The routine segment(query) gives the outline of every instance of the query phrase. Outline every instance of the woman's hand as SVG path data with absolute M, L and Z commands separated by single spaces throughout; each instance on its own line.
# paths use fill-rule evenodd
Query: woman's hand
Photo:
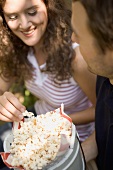
M 19 121 L 23 118 L 22 111 L 23 113 L 26 109 L 25 106 L 23 106 L 15 96 L 16 95 L 14 95 L 10 92 L 5 92 L 4 94 L 0 96 L 0 120 L 8 122 Z

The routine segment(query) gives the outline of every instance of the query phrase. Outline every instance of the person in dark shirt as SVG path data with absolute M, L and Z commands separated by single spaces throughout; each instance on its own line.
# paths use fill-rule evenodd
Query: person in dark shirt
M 82 145 L 85 156 L 87 162 L 95 158 L 97 163 L 98 170 L 113 170 L 113 1 L 111 0 L 73 0 L 72 5 L 72 25 L 75 36 L 76 42 L 79 43 L 80 51 L 84 58 L 87 63 L 87 66 L 90 71 L 98 75 L 97 79 L 96 94 L 97 92 L 96 117 L 95 122 L 96 130 Z

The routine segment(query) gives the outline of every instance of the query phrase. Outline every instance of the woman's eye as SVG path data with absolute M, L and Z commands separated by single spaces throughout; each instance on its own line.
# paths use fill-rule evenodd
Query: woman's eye
M 13 15 L 9 16 L 10 21 L 11 20 L 13 20 L 17 19 L 17 16 L 16 15 Z
M 33 16 L 37 14 L 37 10 L 32 10 L 27 13 L 32 16 Z

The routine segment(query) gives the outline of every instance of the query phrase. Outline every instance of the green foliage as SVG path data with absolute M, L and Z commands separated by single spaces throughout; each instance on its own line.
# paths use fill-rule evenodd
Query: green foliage
M 24 84 L 25 83 L 18 84 L 14 83 L 12 87 L 11 86 L 10 90 L 14 95 L 15 93 L 15 95 L 19 100 L 25 107 L 29 107 L 33 105 L 37 99 L 36 97 L 29 92 L 29 90 L 27 90 Z
M 25 89 L 24 94 L 24 100 L 23 105 L 27 107 L 32 106 L 35 102 L 37 99 L 37 98 L 30 93 L 27 89 Z

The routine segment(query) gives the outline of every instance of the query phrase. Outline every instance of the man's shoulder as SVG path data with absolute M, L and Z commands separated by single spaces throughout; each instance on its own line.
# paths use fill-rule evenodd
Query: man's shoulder
M 111 89 L 111 85 L 109 79 L 105 77 L 99 76 L 97 76 L 96 89 L 96 91 L 97 97 L 99 93 L 104 93 L 107 91 L 105 90 Z
M 97 80 L 96 84 L 97 88 L 100 88 L 105 82 L 106 84 L 107 86 L 107 84 L 110 85 L 110 82 L 108 78 L 100 76 L 97 76 Z
M 108 78 L 97 75 L 97 83 L 101 83 L 105 81 L 109 82 L 109 79 Z

